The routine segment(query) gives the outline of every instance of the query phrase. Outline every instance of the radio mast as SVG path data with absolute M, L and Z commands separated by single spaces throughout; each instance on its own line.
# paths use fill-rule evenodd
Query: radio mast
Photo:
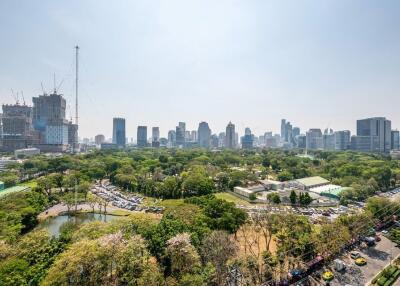
M 76 63 L 75 61 L 76 67 L 76 72 L 75 89 L 75 97 L 76 95 L 75 101 L 76 99 L 75 106 L 75 124 L 78 125 L 78 63 L 79 49 L 79 45 L 75 46 L 76 54 Z

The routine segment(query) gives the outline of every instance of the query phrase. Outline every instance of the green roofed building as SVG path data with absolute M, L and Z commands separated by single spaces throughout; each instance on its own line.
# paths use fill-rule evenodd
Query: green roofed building
M 0 191 L 4 190 L 5 186 L 4 182 L 0 181 Z
M 312 188 L 318 187 L 330 184 L 331 183 L 327 180 L 319 176 L 313 176 L 315 177 L 310 177 L 299 179 L 294 180 L 295 184 L 297 184 L 299 188 L 304 190 L 308 190 Z

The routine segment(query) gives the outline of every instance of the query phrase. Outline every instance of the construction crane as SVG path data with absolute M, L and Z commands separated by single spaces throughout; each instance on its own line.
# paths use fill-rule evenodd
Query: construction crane
M 63 83 L 64 79 L 63 78 L 57 88 L 57 91 L 59 91 Z
M 12 95 L 15 100 L 17 105 L 19 105 L 19 100 L 18 93 L 14 93 L 13 89 L 11 89 Z
M 23 93 L 23 91 L 21 91 L 22 101 L 23 99 L 23 105 L 26 105 L 25 99 Z
M 43 84 L 41 81 L 41 86 L 43 94 L 43 95 L 47 95 L 47 93 L 44 88 Z

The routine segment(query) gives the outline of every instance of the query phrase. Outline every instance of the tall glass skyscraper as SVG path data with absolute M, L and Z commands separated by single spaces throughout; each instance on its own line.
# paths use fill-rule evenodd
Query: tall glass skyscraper
M 138 126 L 137 131 L 137 146 L 140 147 L 147 147 L 147 126 Z
M 126 142 L 125 123 L 125 119 L 123 118 L 113 118 L 113 143 L 117 145 L 119 147 L 125 147 Z
M 351 139 L 352 149 L 357 151 L 370 152 L 390 152 L 391 146 L 391 121 L 383 117 L 376 117 L 359 120 L 357 120 L 357 136 L 353 136 Z
M 236 139 L 235 129 L 235 125 L 230 122 L 229 123 L 226 128 L 226 132 L 225 139 L 226 140 L 225 147 L 230 149 L 234 149 L 236 147 L 236 143 L 235 137 Z
M 210 147 L 211 131 L 207 122 L 201 122 L 199 125 L 197 135 L 198 133 L 198 140 L 199 146 L 204 148 L 208 148 Z

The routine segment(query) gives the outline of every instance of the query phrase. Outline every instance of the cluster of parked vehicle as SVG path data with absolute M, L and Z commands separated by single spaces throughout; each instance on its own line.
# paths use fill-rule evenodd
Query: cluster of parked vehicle
M 105 200 L 109 201 L 112 205 L 117 207 L 122 208 L 129 210 L 134 210 L 138 211 L 142 210 L 141 205 L 143 201 L 142 197 L 134 195 L 125 195 L 118 191 L 117 187 L 110 184 L 96 184 L 92 190 L 92 192 L 99 196 Z
M 291 207 L 291 211 L 297 214 L 299 214 L 311 216 L 326 216 L 328 217 L 334 215 L 338 215 L 348 213 L 350 210 L 350 208 L 345 206 L 340 206 L 337 208 L 330 207 L 328 208 L 319 208 L 299 207 Z
M 143 197 L 136 195 L 131 194 L 127 195 L 124 194 L 119 191 L 119 188 L 107 182 L 102 184 L 96 184 L 92 190 L 93 193 L 107 201 L 109 201 L 114 206 L 132 211 L 141 211 L 155 213 L 161 213 L 165 210 L 163 207 L 155 206 L 143 206 Z
M 397 194 L 398 193 L 400 193 L 400 188 L 397 188 L 388 192 L 382 193 L 381 194 L 382 197 L 391 197 Z

